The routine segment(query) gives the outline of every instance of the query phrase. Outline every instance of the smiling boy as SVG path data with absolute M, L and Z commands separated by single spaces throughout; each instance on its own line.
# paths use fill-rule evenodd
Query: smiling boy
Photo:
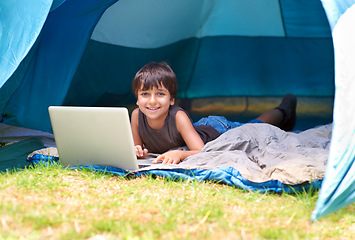
M 177 92 L 177 84 L 176 77 L 169 65 L 164 63 L 148 63 L 137 73 L 133 81 L 132 88 L 137 100 L 138 108 L 132 112 L 131 121 L 132 132 L 136 149 L 137 157 L 141 158 L 145 158 L 148 152 L 163 154 L 154 159 L 154 163 L 160 162 L 176 164 L 183 160 L 189 156 L 200 152 L 206 142 L 213 140 L 219 136 L 219 132 L 212 127 L 203 125 L 194 127 L 190 118 L 187 113 L 181 108 L 174 105 Z M 179 147 L 187 145 L 189 151 L 179 150 L 168 150 Z
M 133 78 L 132 89 L 137 99 L 138 108 L 133 111 L 131 117 L 131 126 L 136 152 L 138 158 L 145 158 L 149 152 L 161 154 L 152 163 L 160 162 L 173 164 L 177 164 L 189 156 L 199 153 L 207 142 L 214 140 L 221 134 L 228 130 L 241 125 L 239 122 L 230 122 L 223 117 L 215 116 L 201 119 L 198 123 L 193 124 L 187 112 L 183 109 L 174 105 L 177 93 L 177 82 L 175 74 L 168 64 L 164 62 L 159 63 L 151 62 L 142 67 Z M 295 124 L 296 118 L 296 107 L 297 101 L 295 96 L 289 94 L 285 96 L 281 104 L 276 108 L 264 113 L 249 123 L 269 123 L 278 127 L 288 129 L 292 129 Z M 187 145 L 188 150 L 170 150 Z

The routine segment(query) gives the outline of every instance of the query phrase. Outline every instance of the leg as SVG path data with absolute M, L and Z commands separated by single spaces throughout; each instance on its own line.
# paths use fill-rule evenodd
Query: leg
M 241 123 L 237 122 L 232 122 L 226 119 L 225 117 L 221 116 L 210 116 L 202 118 L 197 122 L 196 122 L 192 125 L 196 126 L 201 125 L 207 125 L 211 126 L 217 130 L 218 132 L 222 134 L 229 130 L 242 125 Z
M 257 119 L 258 119 L 266 123 L 268 123 L 275 126 L 280 127 L 280 123 L 282 122 L 283 118 L 283 114 L 280 110 L 275 108 L 275 109 L 265 112 L 258 117 Z
M 294 128 L 296 121 L 296 112 L 297 100 L 296 96 L 295 96 L 291 94 L 286 94 L 288 95 L 285 95 L 280 105 L 274 109 L 264 113 L 260 115 L 257 119 L 258 119 L 266 123 L 268 123 L 276 126 L 286 131 L 290 131 Z

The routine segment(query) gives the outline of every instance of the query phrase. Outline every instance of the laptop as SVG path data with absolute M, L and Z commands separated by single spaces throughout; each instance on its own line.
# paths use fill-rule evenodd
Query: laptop
M 56 106 L 50 106 L 48 109 L 51 123 L 56 145 L 58 151 L 60 163 L 69 167 L 81 165 L 87 165 L 91 166 L 95 165 L 102 166 L 114 167 L 126 170 L 136 170 L 142 167 L 151 165 L 152 160 L 141 161 L 141 166 L 138 165 L 130 123 L 128 110 L 124 107 L 78 107 Z

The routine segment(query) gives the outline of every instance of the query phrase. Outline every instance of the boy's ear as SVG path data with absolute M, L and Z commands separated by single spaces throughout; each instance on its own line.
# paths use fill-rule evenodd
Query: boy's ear
M 171 98 L 170 103 L 170 105 L 174 105 L 175 99 L 173 98 Z

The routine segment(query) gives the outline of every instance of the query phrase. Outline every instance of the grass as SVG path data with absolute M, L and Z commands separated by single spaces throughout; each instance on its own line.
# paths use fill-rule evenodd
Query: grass
M 318 192 L 305 192 L 297 194 L 263 194 L 245 191 L 229 186 L 211 182 L 173 181 L 160 178 L 146 177 L 132 179 L 86 170 L 73 170 L 63 169 L 57 165 L 41 165 L 27 169 L 0 174 L 0 239 L 131 239 L 351 239 L 355 234 L 355 206 L 351 205 L 311 224 L 309 219 L 317 200 Z

